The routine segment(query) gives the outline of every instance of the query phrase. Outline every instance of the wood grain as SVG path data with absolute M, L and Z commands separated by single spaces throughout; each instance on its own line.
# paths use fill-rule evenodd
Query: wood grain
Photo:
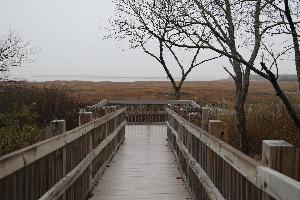
M 159 199 L 168 200 L 178 200 L 191 199 L 191 196 L 179 172 L 171 150 L 168 145 L 166 132 L 167 132 L 166 126 L 160 125 L 138 125 L 134 126 L 126 126 L 126 138 L 123 144 L 111 162 L 101 178 L 99 184 L 93 192 L 92 200 L 121 200 L 140 199 L 155 200 Z

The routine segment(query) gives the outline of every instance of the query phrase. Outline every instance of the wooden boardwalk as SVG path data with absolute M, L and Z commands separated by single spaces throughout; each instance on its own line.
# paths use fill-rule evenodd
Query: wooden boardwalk
M 169 147 L 167 140 L 167 128 L 163 125 L 137 125 L 133 126 L 126 126 L 126 139 L 111 162 L 95 188 L 91 200 L 113 200 L 124 199 L 128 200 L 141 199 L 156 200 L 160 199 L 167 200 L 177 200 L 192 199 L 190 194 L 178 170 L 178 166 L 175 160 L 175 157 Z

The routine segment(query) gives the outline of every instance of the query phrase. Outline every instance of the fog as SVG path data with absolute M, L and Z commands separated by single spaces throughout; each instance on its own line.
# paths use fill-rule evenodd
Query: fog
M 29 64 L 22 68 L 13 70 L 11 76 L 29 80 L 37 80 L 41 81 L 54 79 L 71 80 L 100 80 L 100 77 L 111 77 L 112 81 L 118 77 L 125 77 L 129 78 L 136 77 L 166 77 L 161 65 L 156 61 L 138 49 L 129 49 L 126 41 L 118 41 L 111 39 L 104 40 L 104 36 L 108 34 L 109 24 L 109 20 L 114 14 L 114 8 L 113 3 L 109 0 L 44 0 L 0 0 L 0 34 L 5 35 L 11 29 L 19 33 L 26 40 L 32 41 L 30 42 L 41 50 L 34 56 L 34 62 Z M 227 73 L 221 68 L 224 66 L 224 60 L 218 60 L 197 67 L 190 76 L 190 80 L 211 80 L 224 78 L 228 77 Z M 283 68 L 280 73 L 294 73 L 294 68 Z M 180 76 L 179 72 L 175 64 L 172 70 L 175 76 Z

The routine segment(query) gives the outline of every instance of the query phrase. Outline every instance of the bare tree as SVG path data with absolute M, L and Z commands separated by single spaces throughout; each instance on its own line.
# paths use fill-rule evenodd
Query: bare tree
M 232 71 L 226 67 L 223 68 L 233 77 L 236 87 L 236 95 L 235 106 L 237 122 L 237 127 L 240 137 L 240 148 L 243 152 L 248 153 L 248 140 L 246 131 L 245 114 L 245 102 L 248 93 L 250 70 L 270 81 L 274 88 L 278 96 L 283 102 L 299 130 L 300 126 L 298 118 L 293 107 L 277 82 L 277 76 L 271 71 L 278 66 L 273 64 L 277 60 L 276 58 L 268 69 L 263 62 L 259 62 L 257 58 L 259 54 L 263 55 L 266 52 L 275 58 L 276 56 L 270 51 L 269 42 L 272 31 L 280 29 L 289 25 L 289 22 L 282 20 L 281 12 L 278 12 L 274 6 L 270 4 L 270 0 L 259 0 L 255 1 L 241 0 L 180 0 L 176 1 L 162 0 L 145 1 L 150 5 L 156 5 L 160 3 L 174 6 L 175 17 L 171 18 L 168 28 L 172 34 L 167 34 L 162 37 L 151 24 L 144 20 L 139 20 L 142 24 L 143 28 L 154 37 L 165 43 L 181 48 L 192 49 L 209 49 L 219 54 L 227 57 L 232 67 Z M 289 48 L 282 50 L 285 54 Z M 152 16 L 150 11 L 147 16 Z
M 0 38 L 0 80 L 4 80 L 8 78 L 8 74 L 11 69 L 15 67 L 20 67 L 27 63 L 33 61 L 30 59 L 32 55 L 36 53 L 36 48 L 32 47 L 31 43 L 27 41 L 24 41 L 22 37 L 16 33 L 12 31 L 9 31 L 11 32 L 7 35 Z
M 256 1 L 231 1 L 227 0 L 221 1 L 200 1 L 194 0 L 203 21 L 204 26 L 209 28 L 217 42 L 207 41 L 206 43 L 207 47 L 214 50 L 219 53 L 228 57 L 233 64 L 234 72 L 233 78 L 235 79 L 239 78 L 237 65 L 244 66 L 246 74 L 252 71 L 268 80 L 272 85 L 276 92 L 276 94 L 282 101 L 287 109 L 297 128 L 300 130 L 300 122 L 295 110 L 286 95 L 285 95 L 278 82 L 278 70 L 277 59 L 288 51 L 289 47 L 285 49 L 280 53 L 276 55 L 264 44 L 271 40 L 269 32 L 275 29 L 278 30 L 284 26 L 291 25 L 291 19 L 287 22 L 278 19 L 283 18 L 274 11 L 274 7 L 269 5 L 269 1 L 258 0 Z M 241 113 L 243 101 L 239 101 L 240 92 L 245 95 L 248 89 L 241 91 L 238 85 L 240 81 L 235 80 L 237 89 L 236 111 L 237 111 L 238 124 L 244 125 L 243 118 L 244 113 Z M 260 61 L 260 68 L 254 64 L 259 53 L 263 55 L 266 51 L 274 61 L 267 67 L 264 61 Z M 237 125 L 240 130 L 241 138 L 241 150 L 247 153 L 247 149 L 243 148 L 243 145 L 247 145 L 245 141 L 247 138 L 243 132 L 243 129 Z M 252 49 L 248 55 L 250 55 L 248 59 L 241 47 L 242 46 Z M 212 8 L 209 4 L 205 4 L 205 2 L 216 3 Z M 236 31 L 240 31 L 244 32 L 239 35 Z M 285 13 L 287 10 L 287 4 L 285 4 Z M 247 40 L 237 37 L 239 36 L 243 37 Z M 215 7 L 219 7 L 220 9 L 215 10 Z M 275 69 L 275 74 L 271 71 Z
M 177 2 L 181 12 L 181 16 L 172 22 L 177 31 L 177 37 L 185 37 L 185 40 L 179 40 L 172 38 L 168 38 L 168 42 L 176 46 L 184 48 L 210 49 L 220 54 L 228 57 L 233 70 L 233 72 L 226 67 L 223 68 L 230 74 L 234 81 L 236 88 L 235 111 L 236 109 L 237 126 L 240 136 L 240 148 L 243 152 L 248 153 L 248 140 L 246 132 L 245 113 L 245 103 L 248 92 L 249 83 L 250 69 L 246 67 L 237 59 L 232 59 L 241 56 L 240 52 L 246 49 L 241 48 L 242 45 L 247 45 L 247 49 L 252 49 L 251 51 L 247 51 L 246 55 L 250 55 L 246 62 L 253 64 L 256 58 L 259 48 L 254 44 L 250 44 L 249 40 L 245 37 L 244 33 L 248 31 L 252 31 L 252 27 L 243 25 L 254 19 L 249 19 L 247 15 L 254 16 L 259 9 L 248 10 L 251 5 L 255 3 L 252 2 L 246 3 L 242 6 L 240 2 L 227 0 L 221 1 L 210 0 L 198 1 L 183 1 L 185 0 Z
M 174 90 L 174 98 L 179 99 L 181 95 L 182 85 L 192 70 L 196 67 L 204 63 L 222 57 L 219 55 L 213 56 L 198 62 L 201 49 L 190 49 L 178 47 L 167 41 L 169 38 L 173 37 L 174 28 L 171 23 L 177 18 L 179 14 L 176 9 L 175 3 L 163 1 L 147 0 L 143 1 L 127 0 L 118 0 L 116 1 L 118 17 L 113 22 L 116 28 L 114 31 L 116 38 L 125 38 L 129 39 L 131 48 L 142 48 L 144 52 L 152 57 L 161 64 L 171 83 Z M 176 65 L 179 67 L 181 74 L 179 81 L 176 81 L 173 75 L 171 74 L 170 69 L 174 64 L 171 65 L 168 58 L 172 58 Z M 186 59 L 182 59 L 181 55 L 190 56 L 191 60 Z M 179 40 L 184 40 L 184 38 L 177 38 Z M 153 45 L 157 49 L 153 51 Z
M 294 51 L 294 54 L 296 70 L 298 79 L 298 88 L 300 91 L 300 48 L 299 43 L 300 9 L 300 2 L 297 0 L 268 0 L 269 5 L 274 8 L 274 12 L 278 12 L 279 20 L 280 20 L 282 21 L 282 25 L 274 30 L 273 28 L 271 31 L 271 36 L 276 35 L 283 35 L 288 34 L 286 35 L 291 35 L 291 40 L 288 41 L 286 46 L 292 46 Z
M 223 68 L 231 75 L 234 80 L 236 88 L 236 95 L 235 106 L 237 122 L 237 126 L 240 136 L 240 148 L 243 152 L 248 153 L 248 140 L 246 131 L 245 114 L 245 103 L 249 85 L 249 78 L 251 70 L 265 78 L 271 82 L 279 97 L 284 101 L 283 93 L 277 82 L 271 81 L 274 78 L 264 69 L 257 69 L 257 56 L 265 50 L 260 47 L 269 39 L 264 38 L 268 35 L 269 31 L 289 24 L 281 20 L 281 16 L 276 12 L 274 12 L 274 7 L 269 5 L 269 1 L 263 0 L 252 1 L 240 0 L 181 0 L 176 2 L 176 7 L 180 15 L 171 22 L 177 31 L 177 33 L 173 32 L 172 37 L 167 38 L 166 41 L 175 46 L 184 48 L 197 49 L 209 49 L 227 57 L 232 67 L 232 72 L 226 67 Z M 161 38 L 157 34 L 148 27 L 149 31 L 158 38 Z M 171 2 L 167 0 L 160 0 L 169 3 Z M 178 39 L 184 37 L 184 40 Z M 295 116 L 290 112 L 291 116 Z

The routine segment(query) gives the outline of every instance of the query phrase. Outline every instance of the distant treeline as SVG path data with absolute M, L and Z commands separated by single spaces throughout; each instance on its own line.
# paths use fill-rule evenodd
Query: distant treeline
M 297 75 L 295 74 L 279 74 L 279 81 L 297 81 Z M 264 80 L 264 78 L 258 75 L 251 75 L 250 78 L 250 80 Z
M 279 74 L 279 81 L 297 81 L 297 75 L 295 74 Z M 250 76 L 250 80 L 255 81 L 265 80 L 264 78 L 260 76 L 255 74 L 251 74 Z M 229 77 L 228 80 L 230 80 L 233 78 Z

